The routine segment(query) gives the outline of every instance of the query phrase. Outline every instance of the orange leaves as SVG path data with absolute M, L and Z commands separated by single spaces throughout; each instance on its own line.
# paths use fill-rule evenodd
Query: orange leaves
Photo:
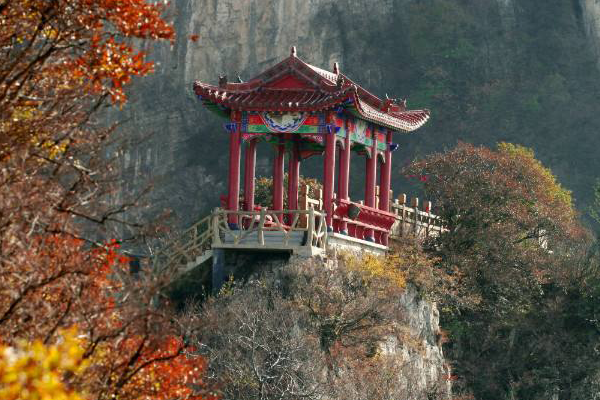
M 452 292 L 454 302 L 462 307 L 493 310 L 497 312 L 514 312 L 514 304 L 524 303 L 543 291 L 539 287 L 560 275 L 578 249 L 584 247 L 588 236 L 578 220 L 568 191 L 561 187 L 550 171 L 535 159 L 531 150 L 519 146 L 503 143 L 495 150 L 460 143 L 456 148 L 441 154 L 434 154 L 410 166 L 407 172 L 417 176 L 426 174 L 431 177 L 424 185 L 427 193 L 439 208 L 436 212 L 448 222 L 449 232 L 432 240 L 432 253 L 438 255 L 447 270 L 460 272 L 452 274 L 457 291 Z M 498 297 L 506 300 L 497 303 Z
M 169 400 L 174 398 L 190 400 L 209 400 L 217 398 L 206 391 L 198 392 L 198 389 L 204 387 L 203 378 L 207 364 L 204 359 L 198 356 L 189 356 L 189 349 L 184 346 L 181 339 L 172 335 L 158 336 L 150 339 L 145 335 L 134 334 L 126 337 L 122 340 L 105 344 L 102 351 L 92 358 L 92 364 L 111 372 L 116 385 L 121 386 L 120 397 L 126 399 Z
M 139 363 L 148 364 L 136 380 L 136 390 L 147 393 L 148 399 L 167 400 L 174 398 L 179 398 L 193 400 L 198 400 L 216 398 L 212 396 L 195 395 L 192 387 L 202 385 L 202 377 L 206 367 L 206 362 L 199 357 L 193 357 L 186 355 L 187 352 L 180 339 L 173 336 L 168 336 L 162 340 L 146 350 Z
M 27 86 L 27 80 L 36 81 L 43 79 L 45 74 L 60 73 L 54 68 L 58 65 L 67 78 L 73 80 L 72 86 L 84 89 L 81 95 L 89 94 L 96 95 L 109 94 L 114 103 L 123 103 L 126 99 L 123 87 L 135 76 L 144 76 L 152 71 L 152 64 L 146 61 L 144 53 L 133 48 L 130 44 L 132 38 L 148 40 L 165 40 L 173 42 L 175 35 L 173 27 L 161 17 L 164 7 L 145 0 L 78 0 L 74 1 L 60 0 L 53 2 L 31 0 L 20 2 L 9 2 L 4 9 L 0 26 L 0 47 L 3 59 L 8 61 L 4 66 L 0 66 L 0 102 L 7 90 L 20 90 L 13 78 L 21 75 L 24 71 L 31 70 L 36 73 L 27 76 L 20 86 Z
M 150 4 L 145 0 L 102 0 L 96 2 L 99 9 L 106 10 L 106 19 L 114 25 L 123 35 L 133 37 L 149 39 L 161 39 L 174 40 L 174 32 L 171 26 L 164 21 L 161 17 L 164 8 L 159 4 Z
M 145 61 L 146 54 L 141 51 L 137 52 L 129 45 L 117 42 L 114 36 L 110 35 L 106 40 L 100 40 L 98 35 L 94 37 L 92 45 L 94 51 L 86 52 L 76 59 L 73 67 L 75 76 L 83 78 L 89 82 L 90 90 L 97 94 L 108 93 L 114 103 L 124 103 L 126 99 L 124 88 L 131 80 L 132 76 L 143 76 L 153 72 L 153 64 Z
M 10 282 L 5 279 L 0 282 L 0 340 L 12 345 L 17 337 L 32 342 L 38 338 L 53 338 L 57 328 L 77 326 L 83 354 L 87 367 L 71 378 L 69 384 L 82 393 L 90 394 L 92 398 L 105 399 L 114 395 L 123 400 L 155 400 L 176 398 L 191 400 L 212 399 L 212 395 L 197 390 L 205 388 L 203 381 L 206 364 L 200 356 L 187 356 L 192 350 L 184 345 L 165 305 L 158 309 L 150 304 L 158 289 L 152 286 L 152 281 L 141 277 L 131 282 L 127 273 L 129 258 L 119 253 L 119 245 L 113 241 L 100 248 L 86 249 L 80 240 L 59 234 L 46 237 L 38 236 L 32 240 L 28 258 L 36 262 L 27 269 L 21 266 L 5 271 L 16 278 Z M 4 292 L 11 287 L 13 292 Z
M 202 359 L 186 357 L 168 306 L 163 300 L 159 310 L 156 303 L 165 282 L 147 274 L 129 275 L 129 258 L 122 254 L 116 241 L 100 247 L 78 239 L 81 219 L 96 224 L 90 230 L 105 235 L 120 208 L 105 204 L 111 188 L 110 168 L 102 150 L 111 130 L 98 127 L 92 116 L 106 98 L 120 104 L 126 101 L 125 89 L 133 77 L 150 74 L 154 70 L 145 53 L 135 46 L 135 39 L 173 41 L 174 29 L 160 16 L 164 8 L 149 0 L 20 0 L 4 2 L 0 1 L 0 160 L 0 227 L 0 341 L 13 346 L 19 341 L 55 343 L 61 328 L 76 326 L 85 348 L 82 357 L 90 361 L 89 368 L 69 379 L 69 385 L 93 399 L 154 399 L 163 398 L 200 399 L 188 384 L 201 389 L 204 364 Z

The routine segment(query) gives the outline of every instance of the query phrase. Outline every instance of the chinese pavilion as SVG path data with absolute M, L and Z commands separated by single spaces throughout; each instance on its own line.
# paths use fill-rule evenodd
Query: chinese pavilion
M 220 77 L 217 86 L 197 81 L 193 87 L 195 93 L 205 106 L 229 120 L 224 126 L 229 134 L 229 170 L 228 193 L 224 200 L 228 228 L 232 231 L 247 231 L 255 218 L 240 219 L 240 212 L 254 212 L 261 209 L 254 199 L 256 148 L 258 139 L 266 141 L 274 146 L 272 209 L 279 225 L 294 226 L 299 216 L 294 217 L 294 210 L 298 210 L 300 168 L 302 160 L 315 155 L 323 155 L 323 189 L 321 210 L 327 232 L 336 233 L 383 246 L 387 245 L 389 230 L 398 216 L 390 212 L 390 188 L 392 153 L 398 146 L 392 142 L 394 134 L 415 131 L 429 120 L 429 110 L 407 110 L 405 101 L 378 98 L 340 72 L 339 65 L 335 63 L 331 72 L 313 66 L 296 57 L 296 49 L 292 47 L 290 56 L 247 82 L 229 82 L 226 77 Z M 366 172 L 364 201 L 356 203 L 349 200 L 350 161 L 353 153 L 365 157 Z M 288 153 L 288 209 L 284 210 L 284 155 Z M 242 147 L 245 147 L 244 155 L 243 197 L 240 198 Z

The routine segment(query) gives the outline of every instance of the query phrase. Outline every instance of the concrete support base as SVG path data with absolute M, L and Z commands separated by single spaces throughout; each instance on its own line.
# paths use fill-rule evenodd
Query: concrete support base
M 222 286 L 225 281 L 226 276 L 225 273 L 225 249 L 213 248 L 212 278 L 211 282 L 213 295 L 214 294 L 218 293 Z

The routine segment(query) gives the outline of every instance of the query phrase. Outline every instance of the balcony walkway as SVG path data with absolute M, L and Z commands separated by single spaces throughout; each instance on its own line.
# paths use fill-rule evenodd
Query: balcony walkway
M 196 223 L 160 250 L 153 259 L 153 268 L 159 271 L 170 270 L 177 275 L 186 273 L 211 259 L 215 250 L 285 252 L 305 257 L 324 255 L 328 249 L 379 254 L 385 254 L 388 250 L 388 241 L 408 236 L 422 239 L 426 237 L 438 235 L 445 230 L 442 220 L 430 212 L 432 206 L 428 201 L 422 211 L 418 207 L 418 199 L 413 199 L 410 206 L 406 204 L 406 196 L 402 195 L 390 205 L 391 212 L 386 212 L 347 201 L 343 203 L 338 202 L 333 218 L 334 229 L 327 230 L 325 213 L 316 209 L 323 203 L 318 199 L 311 199 L 305 194 L 309 191 L 305 188 L 300 206 L 307 208 L 300 210 L 286 210 L 276 211 L 263 208 L 255 211 L 230 211 L 218 208 L 209 215 Z M 351 206 L 357 209 L 351 219 L 348 210 Z M 373 238 L 365 238 L 365 233 L 374 232 Z

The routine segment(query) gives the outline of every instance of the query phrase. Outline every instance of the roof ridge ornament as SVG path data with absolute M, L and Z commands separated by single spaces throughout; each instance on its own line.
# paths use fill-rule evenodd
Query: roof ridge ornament
M 337 88 L 339 89 L 343 88 L 345 81 L 344 77 L 340 74 L 339 73 L 337 77 L 336 84 Z
M 290 53 L 291 57 L 297 57 L 297 53 L 296 46 L 292 46 L 291 49 Z
M 339 63 L 338 62 L 334 62 L 333 69 L 333 73 L 337 75 L 340 73 L 339 67 Z
M 227 79 L 227 75 L 223 74 L 225 75 L 219 75 L 219 82 L 218 80 L 219 87 L 225 87 L 228 81 Z

